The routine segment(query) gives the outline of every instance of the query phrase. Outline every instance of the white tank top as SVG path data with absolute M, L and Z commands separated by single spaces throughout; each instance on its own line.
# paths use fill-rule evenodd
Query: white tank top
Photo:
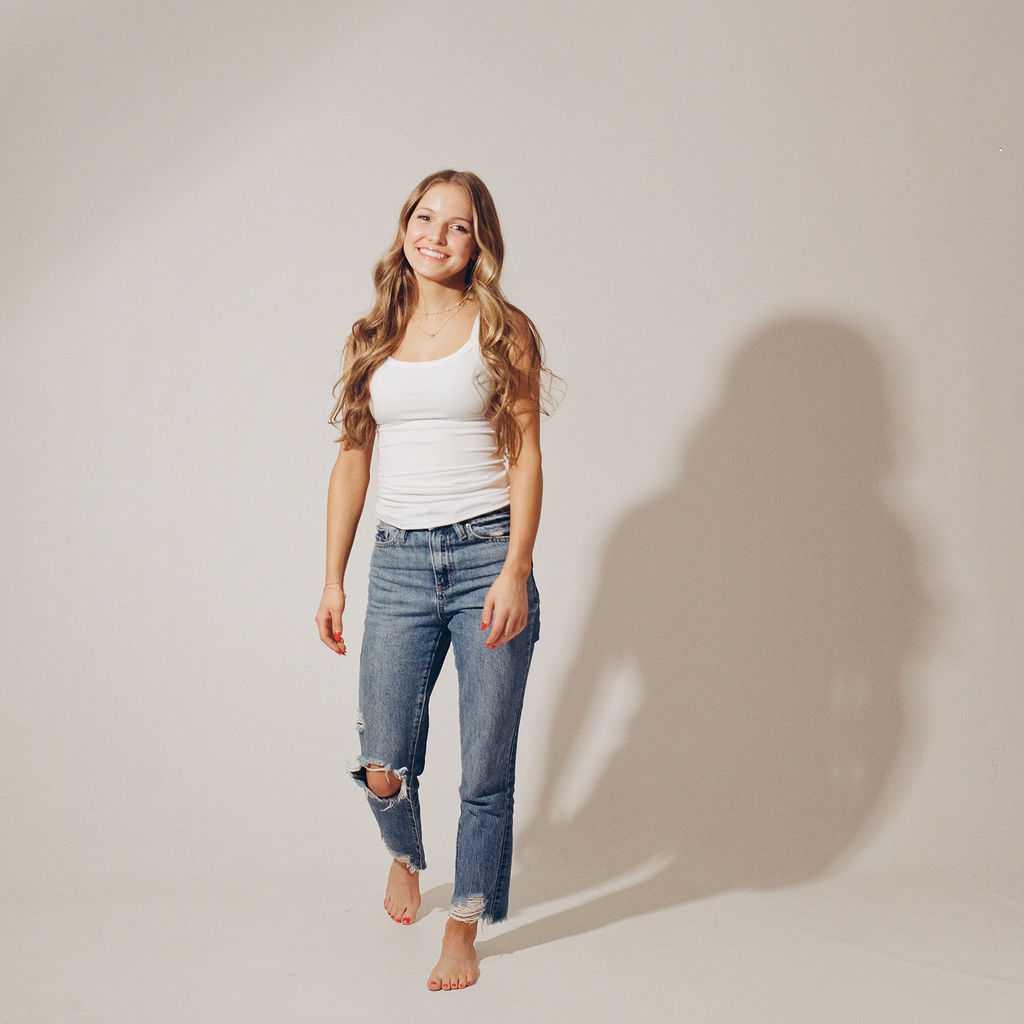
M 479 348 L 479 316 L 466 343 L 454 353 L 433 361 L 411 362 L 390 358 L 374 372 L 370 382 L 370 412 L 377 424 L 378 474 L 377 519 L 402 529 L 425 529 L 457 522 L 509 505 L 509 479 L 506 463 L 494 453 L 495 434 L 483 411 L 488 375 Z

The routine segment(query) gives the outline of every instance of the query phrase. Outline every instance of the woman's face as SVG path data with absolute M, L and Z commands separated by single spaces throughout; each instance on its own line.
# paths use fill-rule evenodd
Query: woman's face
M 407 224 L 404 243 L 404 255 L 418 278 L 461 289 L 464 284 L 466 267 L 477 254 L 477 248 L 472 229 L 472 206 L 469 194 L 461 185 L 443 182 L 434 184 L 426 191 L 413 211 Z

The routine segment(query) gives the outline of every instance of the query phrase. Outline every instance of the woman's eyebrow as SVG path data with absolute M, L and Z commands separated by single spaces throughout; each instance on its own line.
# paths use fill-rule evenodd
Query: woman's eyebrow
M 437 215 L 438 211 L 434 209 L 421 204 L 421 205 L 417 207 L 416 212 L 425 211 Z M 461 221 L 468 224 L 471 223 L 470 219 L 459 216 L 449 217 L 449 220 L 456 221 Z

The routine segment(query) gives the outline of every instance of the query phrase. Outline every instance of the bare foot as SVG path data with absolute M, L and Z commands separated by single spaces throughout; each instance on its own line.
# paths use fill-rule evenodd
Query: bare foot
M 393 860 L 387 883 L 384 906 L 390 917 L 398 923 L 408 925 L 414 922 L 421 902 L 418 873 L 410 871 L 406 865 L 397 860 Z
M 446 925 L 441 955 L 428 980 L 427 987 L 432 991 L 458 989 L 465 988 L 475 983 L 479 977 L 478 963 L 474 943 L 477 931 L 477 922 L 468 924 L 449 918 Z

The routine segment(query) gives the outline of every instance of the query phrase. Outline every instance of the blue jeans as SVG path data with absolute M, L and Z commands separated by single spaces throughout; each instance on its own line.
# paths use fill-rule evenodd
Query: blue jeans
M 453 524 L 430 529 L 404 530 L 379 522 L 371 562 L 369 592 L 360 663 L 359 716 L 361 755 L 353 776 L 364 788 L 389 853 L 414 871 L 425 868 L 418 791 L 427 742 L 429 698 L 450 645 L 454 648 L 459 684 L 459 718 L 462 775 L 452 914 L 457 919 L 500 921 L 507 915 L 511 861 L 515 754 L 527 674 L 539 629 L 539 598 L 532 573 L 527 582 L 529 613 L 526 629 L 503 646 L 489 651 L 481 627 L 484 599 L 505 561 L 509 535 L 509 512 L 506 508 Z M 366 765 L 383 766 L 401 778 L 400 790 L 390 798 L 380 798 L 366 786 Z

